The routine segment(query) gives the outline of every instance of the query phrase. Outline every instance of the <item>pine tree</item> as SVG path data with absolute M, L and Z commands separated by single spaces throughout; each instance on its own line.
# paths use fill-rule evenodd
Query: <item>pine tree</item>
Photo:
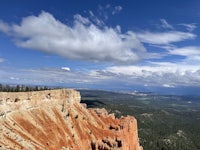
M 15 89 L 15 92 L 20 92 L 20 86 L 18 84 Z
M 0 84 L 0 91 L 3 91 L 3 86 L 4 85 Z

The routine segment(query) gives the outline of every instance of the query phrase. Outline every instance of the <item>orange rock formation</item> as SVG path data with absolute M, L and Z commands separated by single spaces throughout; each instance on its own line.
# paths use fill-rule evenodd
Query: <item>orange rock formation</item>
M 5 93 L 0 93 L 0 150 L 77 150 L 139 150 L 143 149 L 139 146 L 137 130 L 137 122 L 135 118 L 130 116 L 118 119 L 117 120 L 113 114 L 108 114 L 105 109 L 86 109 L 80 102 L 80 95 L 77 91 L 69 89 L 65 89 L 61 90 L 51 90 L 36 92 Z

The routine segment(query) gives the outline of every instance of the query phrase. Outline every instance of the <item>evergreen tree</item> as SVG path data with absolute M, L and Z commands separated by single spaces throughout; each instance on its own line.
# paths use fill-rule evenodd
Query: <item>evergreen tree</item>
M 27 85 L 25 88 L 25 92 L 31 91 L 30 90 L 30 89 Z
M 15 92 L 20 92 L 20 86 L 18 84 L 15 89 Z
M 4 85 L 0 84 L 0 91 L 3 91 L 3 86 Z
M 35 86 L 34 91 L 39 91 L 39 87 L 37 86 Z

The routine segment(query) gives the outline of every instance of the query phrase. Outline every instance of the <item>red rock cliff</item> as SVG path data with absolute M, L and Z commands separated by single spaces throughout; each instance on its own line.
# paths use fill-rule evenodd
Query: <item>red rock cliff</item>
M 135 118 L 130 116 L 117 119 L 113 115 L 109 115 L 105 109 L 86 109 L 80 102 L 80 95 L 78 91 L 67 89 L 61 90 L 52 90 L 36 92 L 5 93 L 4 92 L 0 93 L 0 149 L 7 150 L 18 150 L 22 149 L 27 150 L 139 150 L 143 149 L 139 146 L 137 130 L 137 122 Z

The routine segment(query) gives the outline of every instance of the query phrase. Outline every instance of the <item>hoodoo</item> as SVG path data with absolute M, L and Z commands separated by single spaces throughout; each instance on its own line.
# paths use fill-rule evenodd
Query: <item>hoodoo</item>
M 79 92 L 72 89 L 60 89 L 58 90 L 50 90 L 34 92 L 11 92 L 13 93 L 3 92 L 0 93 L 0 150 L 22 150 L 20 149 L 29 150 L 141 150 L 142 148 L 139 144 L 138 137 L 137 122 L 135 118 L 131 116 L 123 117 L 117 120 L 113 114 L 108 114 L 105 109 L 87 109 L 84 105 L 80 103 L 81 97 Z

